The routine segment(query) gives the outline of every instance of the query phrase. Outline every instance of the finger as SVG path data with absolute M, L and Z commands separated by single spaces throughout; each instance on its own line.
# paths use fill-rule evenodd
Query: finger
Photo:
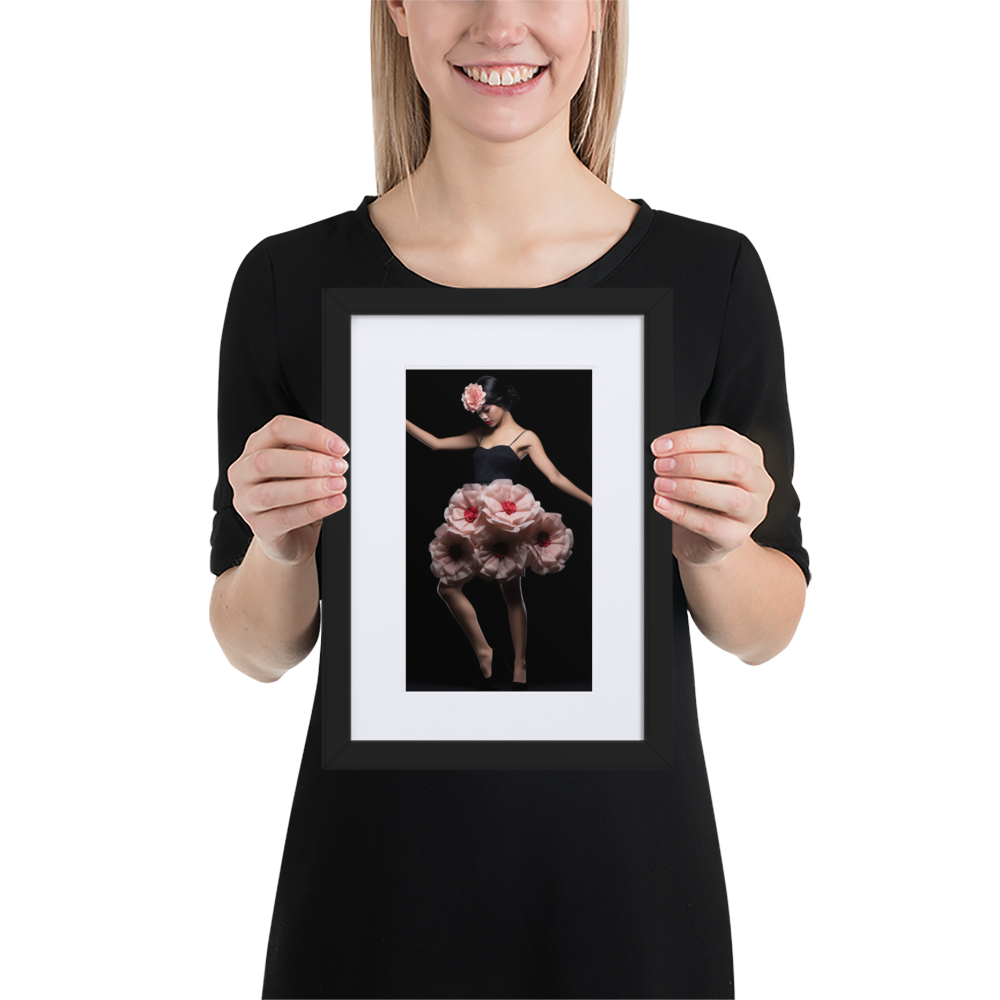
M 656 456 L 665 455 L 675 456 L 682 453 L 695 452 L 734 452 L 762 465 L 763 452 L 759 445 L 728 427 L 717 425 L 706 425 L 675 431 L 657 438 L 651 443 L 651 449 Z
M 665 497 L 670 500 L 693 505 L 737 519 L 748 519 L 754 511 L 755 501 L 753 494 L 740 487 L 697 479 L 674 479 L 666 477 L 658 477 L 654 482 L 654 489 L 657 495 Z
M 675 457 L 670 456 L 654 458 L 653 463 L 654 473 L 672 478 L 693 478 L 742 486 L 745 488 L 755 482 L 756 467 L 743 455 L 730 452 L 691 452 L 679 454 Z
M 340 475 L 347 471 L 349 464 L 346 459 L 332 455 L 303 449 L 293 448 L 268 448 L 246 454 L 243 459 L 247 481 L 260 482 L 267 479 L 284 478 L 324 477 L 330 475 Z
M 318 499 L 296 505 L 271 509 L 260 514 L 257 518 L 254 527 L 254 533 L 266 540 L 274 540 L 293 530 L 306 526 L 346 507 L 347 499 L 345 492 L 323 499 Z
M 291 507 L 343 493 L 346 487 L 346 480 L 343 476 L 306 479 L 301 478 L 263 482 L 247 490 L 242 499 L 241 506 L 248 513 L 257 514 L 283 507 Z
M 674 523 L 707 539 L 720 548 L 732 551 L 744 542 L 748 534 L 746 527 L 726 516 L 657 495 L 654 501 L 654 509 Z
M 340 436 L 317 423 L 286 414 L 279 414 L 272 418 L 269 422 L 249 436 L 245 451 L 251 451 L 295 445 L 308 450 L 341 456 L 346 455 L 350 450 L 348 445 Z

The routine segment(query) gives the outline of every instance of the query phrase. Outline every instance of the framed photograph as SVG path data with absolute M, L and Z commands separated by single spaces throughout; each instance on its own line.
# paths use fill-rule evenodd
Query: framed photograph
M 672 427 L 672 290 L 561 288 L 325 288 L 322 293 L 322 422 L 350 443 L 345 509 L 324 519 L 320 540 L 322 765 L 324 769 L 669 769 L 672 765 L 672 524 L 654 510 L 652 440 Z

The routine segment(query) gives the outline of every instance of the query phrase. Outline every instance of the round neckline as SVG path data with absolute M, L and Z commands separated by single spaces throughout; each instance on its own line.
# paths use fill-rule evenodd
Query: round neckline
M 629 228 L 617 242 L 598 258 L 581 270 L 556 283 L 536 287 L 540 288 L 581 287 L 591 286 L 602 280 L 623 263 L 648 232 L 653 220 L 653 210 L 642 198 L 629 199 L 639 206 L 639 212 L 635 215 Z M 407 287 L 430 287 L 451 289 L 456 287 L 434 282 L 407 268 L 394 254 L 371 219 L 368 206 L 377 199 L 378 195 L 365 195 L 355 211 L 356 217 L 379 261 L 387 271 L 392 271 L 398 284 Z

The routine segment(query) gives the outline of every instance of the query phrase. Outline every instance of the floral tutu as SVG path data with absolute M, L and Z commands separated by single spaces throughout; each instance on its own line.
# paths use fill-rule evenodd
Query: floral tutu
M 444 513 L 444 522 L 436 529 L 434 538 L 428 546 L 431 556 L 431 573 L 450 586 L 462 583 L 475 576 L 500 582 L 525 576 L 528 568 L 541 575 L 560 572 L 572 553 L 573 532 L 563 524 L 560 514 L 545 511 L 528 488 L 509 479 L 497 479 L 487 484 L 465 484 L 453 494 Z

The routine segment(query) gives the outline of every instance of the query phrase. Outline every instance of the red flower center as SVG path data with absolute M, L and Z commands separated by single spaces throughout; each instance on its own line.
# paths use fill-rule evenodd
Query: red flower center
M 478 514 L 478 510 L 475 506 L 467 507 L 464 512 L 464 518 L 467 522 L 471 522 L 475 520 Z
M 509 500 L 501 504 L 502 508 L 507 514 L 511 514 L 515 513 L 517 509 L 517 504 Z
M 493 543 L 492 550 L 499 558 L 503 558 L 507 555 L 508 549 L 507 543 L 503 541 Z
M 550 537 L 548 533 L 544 532 L 539 532 L 537 539 L 537 545 L 544 547 L 550 545 Z

